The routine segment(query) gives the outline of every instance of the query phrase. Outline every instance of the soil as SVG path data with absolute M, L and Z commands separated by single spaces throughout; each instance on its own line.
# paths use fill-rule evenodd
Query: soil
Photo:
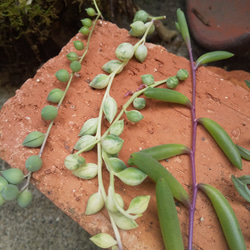
M 72 175 L 70 171 L 65 168 L 63 163 L 66 156 L 72 153 L 73 148 L 78 139 L 79 132 L 84 122 L 90 118 L 97 117 L 104 90 L 93 90 L 87 85 L 97 74 L 102 73 L 101 67 L 104 63 L 115 58 L 115 49 L 122 42 L 136 43 L 137 39 L 129 36 L 127 30 L 119 29 L 116 25 L 100 20 L 91 40 L 89 51 L 83 62 L 83 66 L 78 76 L 73 81 L 53 126 L 42 157 L 43 163 L 41 170 L 33 174 L 32 183 L 64 212 L 92 235 L 102 232 L 113 233 L 105 208 L 98 214 L 90 216 L 84 215 L 88 198 L 97 191 L 97 178 L 90 180 L 82 180 Z M 78 33 L 61 51 L 58 56 L 51 59 L 38 70 L 34 78 L 28 79 L 16 93 L 14 97 L 7 101 L 0 112 L 0 158 L 6 161 L 13 167 L 21 168 L 26 172 L 24 165 L 26 160 L 30 155 L 38 154 L 39 149 L 22 147 L 22 143 L 25 137 L 31 132 L 37 130 L 45 133 L 49 124 L 42 120 L 40 114 L 42 108 L 48 104 L 46 100 L 49 91 L 54 88 L 64 89 L 65 85 L 56 80 L 55 72 L 61 68 L 69 69 L 69 64 L 66 58 L 66 54 L 75 50 L 73 46 L 73 40 L 82 40 L 85 44 L 87 39 Z M 246 78 L 250 80 L 250 74 L 245 72 L 240 76 L 239 71 L 234 75 L 228 76 L 225 70 L 217 71 L 213 68 L 200 67 L 197 73 L 197 103 L 196 107 L 197 117 L 208 117 L 219 123 L 229 134 L 234 142 L 246 148 L 250 149 L 249 130 L 250 125 L 249 106 L 245 104 L 250 101 L 250 94 L 248 89 L 234 83 L 233 79 L 241 84 Z M 129 155 L 133 152 L 156 145 L 168 143 L 180 143 L 190 146 L 191 127 L 190 110 L 184 107 L 152 100 L 147 100 L 147 108 L 142 111 L 144 118 L 141 122 L 134 124 L 125 119 L 125 128 L 121 136 L 124 141 L 124 146 L 119 156 L 125 163 L 129 159 Z M 232 166 L 213 140 L 202 127 L 198 127 L 196 160 L 197 172 L 197 182 L 208 183 L 219 189 L 230 203 L 235 212 L 245 239 L 247 248 L 250 248 L 250 237 L 249 233 L 250 217 L 250 206 L 236 191 L 231 181 L 231 175 L 240 176 L 249 174 L 249 162 L 243 160 L 243 170 L 241 171 Z M 176 56 L 166 51 L 164 47 L 147 43 L 149 53 L 147 58 L 143 64 L 138 63 L 135 59 L 131 60 L 122 73 L 116 76 L 111 90 L 110 95 L 116 99 L 119 109 L 129 99 L 124 95 L 129 91 L 134 91 L 142 84 L 140 76 L 144 74 L 153 74 L 156 81 L 175 75 L 180 68 L 184 68 L 190 71 L 189 61 L 185 58 Z M 155 185 L 150 179 L 146 179 L 141 185 L 134 187 L 127 186 L 117 179 L 115 185 L 117 193 L 121 194 L 127 207 L 131 199 L 139 195 L 152 195 L 148 210 L 136 221 L 139 225 L 137 229 L 126 231 L 120 231 L 125 249 L 164 249 L 158 220 L 154 189 Z M 227 245 L 216 216 L 212 207 L 205 195 L 200 192 L 198 193 L 194 225 L 194 237 L 193 244 L 195 249 L 213 249 L 227 249 Z M 192 188 L 189 156 L 181 155 L 162 162 L 165 167 L 179 180 L 191 196 Z M 177 203 L 177 208 L 185 246 L 187 246 L 188 234 L 188 211 L 181 204 Z M 191 98 L 191 77 L 180 85 L 176 89 Z M 82 154 L 88 162 L 96 162 L 96 150 Z M 104 182 L 107 188 L 109 180 L 108 173 L 105 169 L 103 175 Z M 109 122 L 105 121 L 103 125 L 103 132 L 107 127 Z

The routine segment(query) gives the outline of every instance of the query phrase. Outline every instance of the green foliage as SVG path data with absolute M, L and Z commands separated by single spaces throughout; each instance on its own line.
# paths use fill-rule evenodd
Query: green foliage
M 17 39 L 21 37 L 21 36 L 25 36 L 30 34 L 34 34 L 38 37 L 40 41 L 46 40 L 48 35 L 48 30 L 53 21 L 57 18 L 54 0 L 37 0 L 26 6 L 26 1 L 3 0 L 0 4 L 0 46 L 4 46 L 8 44 L 10 39 Z

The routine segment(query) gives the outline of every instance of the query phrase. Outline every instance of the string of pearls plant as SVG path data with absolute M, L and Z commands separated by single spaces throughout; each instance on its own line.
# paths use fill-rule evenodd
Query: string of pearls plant
M 77 51 L 83 51 L 81 57 L 75 52 L 69 52 L 67 55 L 70 65 L 71 73 L 64 69 L 59 70 L 55 73 L 56 79 L 63 83 L 67 83 L 64 90 L 57 88 L 51 90 L 47 97 L 47 102 L 51 103 L 42 108 L 41 113 L 41 118 L 50 123 L 45 134 L 39 131 L 34 131 L 28 134 L 23 142 L 23 146 L 33 148 L 40 147 L 39 155 L 32 155 L 28 157 L 25 163 L 27 174 L 24 174 L 23 171 L 17 168 L 13 168 L 1 171 L 0 182 L 0 206 L 4 204 L 7 201 L 17 200 L 18 205 L 23 208 L 27 207 L 32 202 L 32 193 L 29 188 L 32 173 L 41 169 L 43 163 L 42 158 L 43 151 L 55 120 L 58 114 L 59 109 L 71 84 L 74 77 L 77 77 L 77 72 L 81 71 L 81 63 L 88 51 L 90 40 L 96 24 L 97 20 L 101 17 L 101 13 L 98 8 L 95 1 L 94 2 L 96 9 L 90 8 L 86 9 L 87 14 L 91 17 L 95 16 L 95 20 L 93 22 L 89 17 L 81 20 L 83 26 L 82 27 L 79 32 L 88 37 L 86 47 L 85 46 L 82 41 L 78 40 L 74 41 L 74 46 Z

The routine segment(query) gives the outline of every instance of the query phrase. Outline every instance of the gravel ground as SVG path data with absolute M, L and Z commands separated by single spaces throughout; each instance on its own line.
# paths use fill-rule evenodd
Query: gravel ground
M 29 208 L 23 209 L 19 208 L 15 202 L 9 202 L 0 208 L 0 233 L 1 237 L 0 244 L 0 250 L 24 250 L 43 249 L 52 250 L 57 249 L 62 250 L 99 249 L 89 241 L 90 235 L 75 222 L 65 214 L 35 188 L 33 187 L 34 200 Z M 176 19 L 176 9 L 180 8 L 184 9 L 184 5 L 185 1 L 181 0 L 176 1 L 172 0 L 168 1 L 157 0 L 153 1 L 147 0 L 135 0 L 136 3 L 142 8 L 154 15 L 166 15 L 167 19 L 163 22 L 171 29 L 175 29 L 174 23 Z M 0 84 L 0 107 L 9 98 L 15 94 L 16 87 L 1 87 L 1 81 Z M 180 47 L 176 50 L 176 46 L 170 44 L 167 49 L 171 52 L 178 55 L 187 56 L 187 52 L 184 47 Z M 0 171 L 8 167 L 8 165 L 0 159 Z M 193 51 L 200 51 L 199 46 L 194 45 Z

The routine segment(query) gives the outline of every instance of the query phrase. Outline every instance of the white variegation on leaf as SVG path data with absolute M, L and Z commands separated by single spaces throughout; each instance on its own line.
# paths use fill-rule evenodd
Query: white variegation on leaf
M 86 209 L 85 214 L 86 215 L 90 215 L 94 214 L 98 212 L 103 208 L 105 203 L 102 195 L 100 191 L 96 193 L 92 194 L 88 200 Z
M 124 230 L 128 230 L 133 229 L 138 227 L 138 224 L 133 219 L 129 218 L 122 214 L 118 212 L 116 213 L 112 213 L 112 216 L 116 224 L 120 229 Z
M 105 116 L 110 123 L 112 123 L 113 120 L 117 113 L 117 104 L 115 100 L 115 99 L 108 95 L 105 100 L 104 102 L 104 106 L 103 108 Z
M 124 119 L 120 120 L 119 120 L 113 123 L 110 128 L 110 134 L 113 134 L 118 136 L 123 132 L 124 126 Z
M 87 163 L 87 164 L 81 167 L 74 171 L 73 172 L 74 175 L 80 178 L 85 179 L 90 179 L 94 178 L 97 174 L 98 172 L 98 168 L 97 164 L 93 163 Z
M 96 134 L 98 123 L 99 118 L 91 118 L 87 120 L 84 124 L 80 131 L 79 135 L 78 136 L 88 135 L 92 135 Z
M 83 150 L 83 148 L 85 152 L 91 150 L 95 145 L 96 139 L 97 138 L 91 135 L 85 135 L 81 137 L 77 142 L 74 147 L 74 149 L 79 150 Z
M 117 241 L 110 235 L 106 233 L 102 233 L 98 234 L 90 238 L 91 241 L 99 247 L 102 248 L 108 248 L 113 246 L 117 244 Z
M 129 167 L 118 173 L 115 173 L 116 176 L 126 184 L 131 186 L 135 186 L 140 184 L 144 181 L 147 176 L 147 175 L 140 170 L 136 168 L 132 167 Z
M 148 195 L 144 196 L 140 196 L 136 197 L 131 201 L 128 209 L 127 212 L 133 214 L 142 214 L 147 208 L 149 203 L 150 197 L 151 196 Z

